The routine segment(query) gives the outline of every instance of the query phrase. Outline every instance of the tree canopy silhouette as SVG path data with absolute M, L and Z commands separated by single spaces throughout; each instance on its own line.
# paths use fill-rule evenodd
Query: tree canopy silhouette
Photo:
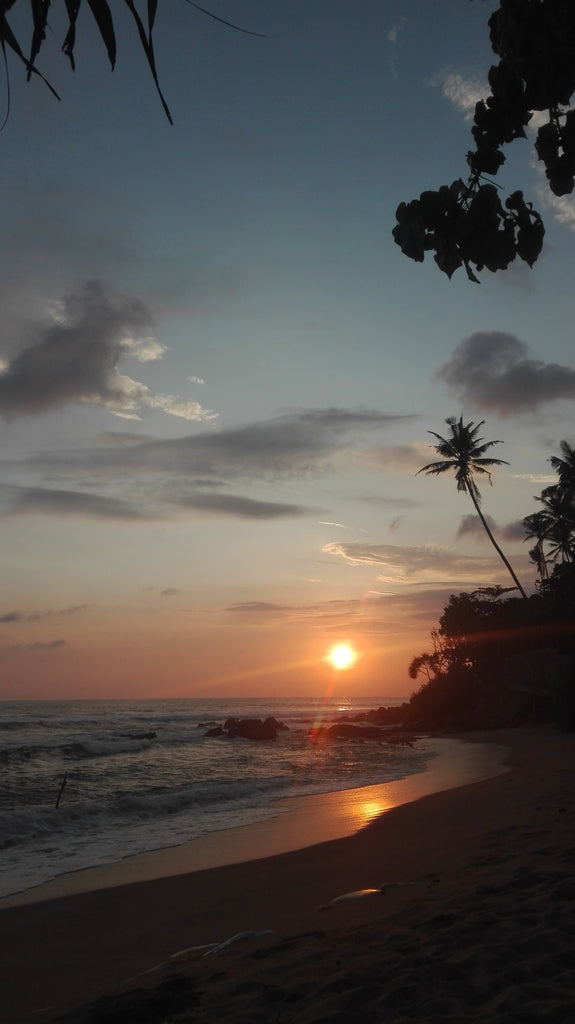
M 467 154 L 468 174 L 437 190 L 423 191 L 418 199 L 398 205 L 393 236 L 405 255 L 420 263 L 430 250 L 438 267 L 450 278 L 463 265 L 470 280 L 479 283 L 474 270 L 505 270 L 517 256 L 532 267 L 541 252 L 544 234 L 542 217 L 517 189 L 503 201 L 497 186 L 485 178 L 495 176 L 505 161 L 504 146 L 527 136 L 525 129 L 535 112 L 546 112 L 547 118 L 538 128 L 534 143 L 536 157 L 543 162 L 550 190 L 557 197 L 573 192 L 575 169 L 575 110 L 569 106 L 575 89 L 575 3 L 571 0 L 502 0 L 488 21 L 491 46 L 500 61 L 489 69 L 489 95 L 476 104 L 472 132 L 474 147 Z
M 550 189 L 556 197 L 571 193 L 575 182 L 575 110 L 570 106 L 575 87 L 575 3 L 571 0 L 502 0 L 487 22 L 491 46 L 500 61 L 489 69 L 487 97 L 476 104 L 472 130 L 473 147 L 467 154 L 468 175 L 458 177 L 450 184 L 422 192 L 419 198 L 398 204 L 393 237 L 405 255 L 420 263 L 431 250 L 437 265 L 449 278 L 463 265 L 470 280 L 479 283 L 475 271 L 486 269 L 495 272 L 507 267 L 518 257 L 532 267 L 543 248 L 544 224 L 540 214 L 518 188 L 502 201 L 499 187 L 491 181 L 505 161 L 504 146 L 527 136 L 525 130 L 535 112 L 546 112 L 547 118 L 538 128 L 534 144 L 536 157 L 543 162 Z M 0 0 L 0 40 L 5 62 L 8 47 L 25 66 L 28 78 L 39 76 L 59 99 L 55 90 L 35 64 L 45 41 L 51 0 Z M 106 0 L 86 0 L 113 69 L 116 59 L 115 21 L 121 8 L 130 14 L 166 116 L 172 124 L 171 113 L 161 89 L 152 41 L 159 0 L 147 0 L 145 16 L 139 13 L 135 0 L 117 0 L 111 7 Z M 61 7 L 68 26 L 61 49 L 74 70 L 77 21 L 83 0 L 62 0 Z M 30 7 L 31 36 L 24 44 L 17 39 L 6 16 L 14 8 Z M 251 35 L 262 35 L 224 20 L 193 0 L 184 0 L 189 6 L 223 24 Z

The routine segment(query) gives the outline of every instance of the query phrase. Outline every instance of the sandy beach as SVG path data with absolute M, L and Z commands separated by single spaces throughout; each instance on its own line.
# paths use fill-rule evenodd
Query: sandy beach
M 108 887 L 11 905 L 0 903 L 0 988 L 6 1024 L 43 1023 L 70 1013 L 69 1021 L 166 1021 L 337 1024 L 361 1020 L 424 1021 L 572 1022 L 575 997 L 575 880 L 571 875 L 575 846 L 575 736 L 541 726 L 477 735 L 473 739 L 506 747 L 508 771 L 476 783 L 434 793 L 392 808 L 352 835 L 274 856 L 122 884 L 116 879 Z M 220 942 L 241 932 L 252 933 L 205 957 L 206 950 L 194 950 L 170 961 L 176 951 Z M 377 892 L 329 904 L 344 893 L 371 888 Z M 78 1009 L 103 998 L 97 1009 Z

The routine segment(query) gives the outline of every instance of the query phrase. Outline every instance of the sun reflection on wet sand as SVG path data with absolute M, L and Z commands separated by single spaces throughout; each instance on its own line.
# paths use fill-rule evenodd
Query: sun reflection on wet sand
M 392 805 L 381 801 L 370 800 L 357 803 L 357 813 L 359 821 L 358 828 L 362 828 L 390 807 Z

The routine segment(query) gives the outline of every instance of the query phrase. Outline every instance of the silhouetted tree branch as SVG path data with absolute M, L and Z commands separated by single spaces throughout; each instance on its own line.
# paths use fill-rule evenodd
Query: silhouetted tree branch
M 405 255 L 421 263 L 427 251 L 433 251 L 436 264 L 449 277 L 463 265 L 470 280 L 479 283 L 474 271 L 506 269 L 517 256 L 532 267 L 541 252 L 544 235 L 543 219 L 518 189 L 503 202 L 497 187 L 485 178 L 495 176 L 506 159 L 502 147 L 526 136 L 525 129 L 535 111 L 545 111 L 549 119 L 537 129 L 534 146 L 537 158 L 543 162 L 550 189 L 556 197 L 572 193 L 575 179 L 575 110 L 569 107 L 575 88 L 575 3 L 571 0 L 502 0 L 488 21 L 491 45 L 500 62 L 489 69 L 489 96 L 476 104 L 472 132 L 474 147 L 467 153 L 468 175 L 436 190 L 424 191 L 418 199 L 398 205 L 393 236 Z

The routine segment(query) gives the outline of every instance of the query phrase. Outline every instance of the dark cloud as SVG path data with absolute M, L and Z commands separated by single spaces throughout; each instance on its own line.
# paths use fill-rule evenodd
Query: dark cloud
M 51 489 L 38 487 L 6 488 L 6 490 L 13 493 L 3 515 L 38 514 L 80 516 L 127 521 L 155 519 L 159 516 L 147 515 L 139 508 L 122 500 L 85 492 Z
M 462 517 L 456 534 L 457 539 L 467 536 L 472 536 L 483 539 L 488 539 L 485 529 L 477 515 L 470 514 Z M 490 529 L 493 531 L 497 529 L 497 525 L 491 516 L 484 513 L 484 517 Z
M 12 611 L 4 614 L 0 616 L 0 624 L 11 623 L 20 621 L 24 618 L 21 613 L 16 611 Z
M 181 496 L 161 497 L 153 507 L 149 504 L 145 507 L 119 499 L 87 492 L 49 489 L 39 487 L 4 488 L 12 495 L 2 514 L 8 516 L 29 514 L 38 515 L 72 516 L 130 522 L 153 522 L 188 511 L 204 512 L 245 519 L 275 519 L 308 515 L 317 515 L 317 509 L 294 504 L 265 501 L 234 494 L 211 493 L 198 493 Z
M 2 514 L 65 514 L 123 521 L 144 522 L 204 513 L 254 520 L 272 520 L 318 514 L 327 519 L 324 509 L 277 499 L 279 479 L 317 479 L 318 475 L 357 469 L 356 457 L 366 432 L 383 431 L 414 417 L 367 410 L 327 409 L 290 413 L 261 422 L 167 439 L 140 437 L 129 432 L 112 432 L 99 436 L 97 445 L 58 452 L 44 451 L 17 466 L 20 476 L 32 474 L 50 486 L 26 486 L 6 482 L 0 486 Z M 392 498 L 382 500 L 392 508 L 410 507 L 411 501 Z M 17 464 L 5 464 L 5 480 Z M 75 487 L 77 479 L 90 481 L 87 487 Z M 267 495 L 263 487 L 271 482 L 275 485 Z M 257 493 L 253 492 L 252 482 L 257 482 Z M 364 500 L 375 501 L 375 495 Z M 248 494 L 241 493 L 249 485 Z
M 289 503 L 279 503 L 259 500 L 232 494 L 198 494 L 181 500 L 180 504 L 184 508 L 189 508 L 215 514 L 251 519 L 274 519 L 301 516 L 308 514 L 317 514 L 317 510 Z
M 390 532 L 395 532 L 400 526 L 404 522 L 405 517 L 400 515 L 401 516 L 397 516 L 390 522 L 389 527 Z
M 557 363 L 548 363 L 528 357 L 528 346 L 513 335 L 501 332 L 477 332 L 462 341 L 455 349 L 451 359 L 438 372 L 437 377 L 443 379 L 464 405 L 483 411 L 492 410 L 503 418 L 534 411 L 545 404 L 563 399 L 575 399 L 575 370 Z
M 483 514 L 487 523 L 492 532 L 505 541 L 523 541 L 525 537 L 525 531 L 522 520 L 518 520 L 499 527 L 491 516 Z M 456 535 L 457 539 L 467 536 L 473 536 L 478 539 L 487 541 L 489 543 L 485 530 L 478 516 L 472 514 L 462 517 Z
M 30 329 L 26 342 L 0 372 L 0 412 L 6 419 L 44 413 L 71 403 L 86 403 L 108 407 L 117 414 L 129 418 L 139 418 L 139 410 L 153 408 L 187 419 L 198 420 L 214 417 L 198 404 L 171 396 L 152 393 L 148 387 L 119 372 L 118 365 L 123 358 L 130 355 L 143 363 L 163 356 L 164 347 L 156 341 L 152 315 L 146 304 L 138 299 L 112 292 L 98 282 L 91 282 L 56 305 L 50 318 Z
M 498 532 L 502 539 L 508 541 L 525 541 L 526 530 L 521 519 L 509 523 L 500 528 Z
M 329 409 L 297 412 L 250 424 L 164 440 L 153 440 L 146 438 L 139 443 L 125 443 L 123 435 L 109 435 L 106 444 L 76 453 L 43 454 L 36 459 L 34 464 L 61 470 L 80 467 L 93 471 L 130 473 L 157 472 L 185 475 L 186 479 L 201 479 L 205 483 L 211 479 L 262 478 L 274 479 L 280 476 L 303 475 L 323 469 L 331 470 L 335 458 L 352 447 L 366 431 L 383 430 L 416 418 L 408 415 L 391 415 L 374 411 Z
M 177 595 L 180 591 L 175 588 L 167 588 L 161 591 L 160 596 L 169 598 Z

